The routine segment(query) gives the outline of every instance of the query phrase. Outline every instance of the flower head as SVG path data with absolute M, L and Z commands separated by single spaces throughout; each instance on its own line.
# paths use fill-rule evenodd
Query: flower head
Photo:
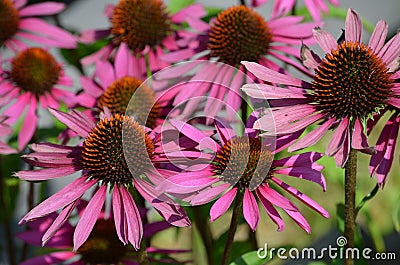
M 283 69 L 276 62 L 276 60 L 292 66 L 307 74 L 309 72 L 306 68 L 291 57 L 299 57 L 299 51 L 292 45 L 299 45 L 303 42 L 308 43 L 312 42 L 312 28 L 316 25 L 312 23 L 301 23 L 303 18 L 295 16 L 278 17 L 265 20 L 258 12 L 251 8 L 238 4 L 220 12 L 216 18 L 207 23 L 199 19 L 193 19 L 191 25 L 198 33 L 196 40 L 197 45 L 193 45 L 165 55 L 161 58 L 169 62 L 177 62 L 188 59 L 207 60 L 199 68 L 199 73 L 192 80 L 196 81 L 201 80 L 211 81 L 217 85 L 202 88 L 197 90 L 193 88 L 193 83 L 190 83 L 176 95 L 179 101 L 188 100 L 190 104 L 197 104 L 192 98 L 196 96 L 203 96 L 208 95 L 222 101 L 226 101 L 235 112 L 240 108 L 241 96 L 240 86 L 247 80 L 258 79 L 247 71 L 248 77 L 244 75 L 245 69 L 240 65 L 240 61 L 252 61 L 276 70 Z M 210 108 L 205 108 L 206 115 L 213 116 L 222 106 Z M 178 63 L 176 70 L 176 75 L 181 74 Z M 209 60 L 213 61 L 218 63 L 210 63 Z M 219 85 L 221 82 L 224 86 Z
M 294 151 L 316 144 L 329 129 L 334 129 L 334 134 L 327 147 L 327 155 L 334 156 L 338 166 L 344 166 L 348 157 L 350 147 L 371 153 L 373 150 L 368 146 L 367 139 L 364 133 L 364 123 L 387 104 L 395 106 L 399 105 L 395 80 L 399 74 L 394 72 L 398 69 L 400 50 L 400 33 L 392 38 L 388 43 L 384 44 L 387 31 L 386 22 L 379 21 L 367 45 L 361 42 L 362 25 L 358 14 L 349 8 L 346 20 L 346 27 L 344 40 L 337 43 L 330 34 L 317 27 L 314 31 L 314 35 L 321 48 L 327 53 L 322 60 L 306 46 L 302 46 L 302 59 L 305 66 L 314 69 L 315 73 L 311 82 L 301 80 L 286 74 L 282 74 L 266 68 L 252 62 L 243 62 L 246 68 L 261 79 L 274 84 L 246 85 L 242 89 L 250 96 L 269 100 L 272 110 L 256 122 L 255 127 L 264 130 L 266 135 L 271 134 L 279 135 L 302 131 L 311 124 L 319 124 L 314 130 L 308 133 L 290 147 L 288 151 Z M 272 128 L 269 123 L 270 119 L 276 119 L 276 127 Z M 279 85 L 286 85 L 285 89 Z
M 27 260 L 22 263 L 24 265 L 38 264 L 55 265 L 64 262 L 67 264 L 78 264 L 82 265 L 89 264 L 132 264 L 135 260 L 135 250 L 130 246 L 122 243 L 119 239 L 117 234 L 114 220 L 111 218 L 105 218 L 103 210 L 93 228 L 87 241 L 75 251 L 71 251 L 73 244 L 73 238 L 75 226 L 67 221 L 61 225 L 60 229 L 56 232 L 52 238 L 43 245 L 41 239 L 53 224 L 57 218 L 57 214 L 51 214 L 45 217 L 40 218 L 29 223 L 30 230 L 19 233 L 17 237 L 27 243 L 37 246 L 43 246 L 52 248 L 51 252 Z M 159 222 L 144 224 L 144 237 L 148 238 L 159 232 L 172 226 L 163 220 Z M 152 256 L 156 254 L 167 254 L 188 252 L 185 250 L 161 249 L 153 247 L 148 247 L 147 251 L 150 261 L 158 262 L 157 257 Z M 88 204 L 85 200 L 80 204 Z
M 169 178 L 156 187 L 161 191 L 173 194 L 186 193 L 192 205 L 197 205 L 207 203 L 214 199 L 219 195 L 224 194 L 212 205 L 210 212 L 212 222 L 227 211 L 235 198 L 239 193 L 243 193 L 243 216 L 253 231 L 256 229 L 260 216 L 256 198 L 261 202 L 268 215 L 278 226 L 279 231 L 284 230 L 284 222 L 275 207 L 281 208 L 302 228 L 309 233 L 311 228 L 296 206 L 287 198 L 281 195 L 280 191 L 285 191 L 292 195 L 323 216 L 328 218 L 329 214 L 319 205 L 307 196 L 280 179 L 279 175 L 286 175 L 314 182 L 321 185 L 325 191 L 325 181 L 321 171 L 323 167 L 315 163 L 323 156 L 319 153 L 309 152 L 275 160 L 274 155 L 282 150 L 285 145 L 283 139 L 278 139 L 276 146 L 263 140 L 252 128 L 255 118 L 250 117 L 243 136 L 236 135 L 232 128 L 222 122 L 215 123 L 219 138 L 219 143 L 188 124 L 175 120 L 170 121 L 182 133 L 196 141 L 203 150 L 199 152 L 206 158 L 210 158 L 201 165 L 197 165 L 195 170 L 178 174 Z M 206 147 L 213 151 L 206 154 Z M 189 155 L 194 156 L 193 152 Z
M 19 150 L 22 150 L 31 139 L 37 127 L 37 122 L 38 118 L 37 113 L 39 106 L 43 108 L 51 107 L 57 108 L 62 101 L 70 105 L 74 102 L 74 95 L 71 91 L 67 91 L 59 88 L 59 86 L 72 86 L 72 80 L 65 74 L 61 65 L 48 51 L 41 48 L 33 47 L 21 51 L 10 60 L 9 69 L 0 68 L 0 94 L 3 98 L 5 104 L 9 104 L 3 114 L 9 117 L 6 123 L 12 124 L 22 116 L 27 109 L 21 130 L 18 136 Z
M 148 83 L 142 81 L 143 77 L 139 68 L 135 63 L 132 57 L 130 57 L 128 48 L 125 44 L 121 44 L 121 47 L 115 57 L 114 64 L 112 64 L 108 61 L 97 61 L 95 73 L 92 78 L 81 76 L 81 82 L 83 89 L 77 96 L 78 106 L 82 106 L 94 109 L 93 117 L 96 117 L 107 108 L 113 114 L 123 114 L 127 113 L 128 116 L 135 116 L 135 120 L 141 124 L 153 129 L 162 122 L 165 108 L 170 104 L 171 99 L 168 95 L 158 96 Z
M 85 115 L 77 111 L 73 111 L 69 114 L 54 110 L 50 110 L 53 115 L 84 139 L 83 145 L 69 146 L 42 143 L 32 145 L 33 153 L 23 156 L 27 162 L 44 169 L 21 171 L 16 174 L 19 178 L 32 181 L 39 181 L 62 177 L 77 172 L 82 172 L 81 176 L 58 192 L 41 203 L 22 218 L 21 223 L 26 222 L 62 209 L 56 220 L 42 239 L 44 243 L 58 230 L 59 226 L 71 213 L 85 192 L 92 187 L 98 187 L 85 209 L 76 228 L 74 235 L 74 250 L 79 249 L 88 238 L 94 226 L 106 199 L 107 190 L 111 190 L 113 215 L 118 237 L 123 244 L 130 243 L 138 250 L 143 233 L 142 224 L 137 207 L 129 191 L 134 188 L 145 199 L 151 203 L 168 222 L 180 226 L 185 226 L 190 224 L 182 208 L 178 206 L 165 196 L 157 197 L 154 188 L 142 179 L 146 177 L 151 180 L 156 179 L 159 173 L 154 166 L 160 155 L 157 148 L 157 138 L 155 133 L 147 133 L 143 127 L 129 117 L 124 115 L 107 113 L 101 116 L 101 120 L 95 124 Z
M 106 9 L 106 15 L 109 19 L 111 24 L 110 28 L 106 30 L 90 30 L 82 33 L 81 41 L 86 42 L 90 42 L 102 38 L 106 38 L 110 41 L 106 46 L 94 54 L 83 59 L 81 63 L 88 64 L 92 63 L 100 59 L 104 60 L 111 56 L 113 51 L 123 43 L 133 52 L 133 58 L 136 58 L 138 65 L 146 66 L 145 57 L 148 57 L 148 69 L 155 71 L 169 65 L 158 58 L 163 55 L 166 50 L 170 51 L 178 49 L 180 45 L 187 46 L 188 36 L 195 35 L 182 27 L 182 23 L 189 21 L 189 16 L 193 18 L 199 18 L 205 15 L 205 12 L 199 4 L 189 6 L 174 14 L 170 14 L 167 9 L 162 0 L 120 0 L 116 6 L 108 6 Z
M 20 40 L 31 41 L 49 46 L 63 48 L 76 48 L 76 39 L 68 32 L 59 28 L 49 24 L 43 20 L 35 17 L 58 14 L 65 8 L 65 4 L 53 2 L 45 2 L 26 6 L 27 0 L 0 0 L 0 28 L 2 29 L 0 32 L 0 47 L 5 46 L 11 50 L 15 51 L 24 49 L 28 46 Z

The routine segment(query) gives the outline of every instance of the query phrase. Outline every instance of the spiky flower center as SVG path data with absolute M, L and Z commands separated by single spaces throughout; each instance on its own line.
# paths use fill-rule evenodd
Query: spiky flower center
M 160 44 L 168 35 L 170 31 L 170 25 L 169 16 L 165 6 L 161 0 L 121 0 L 115 8 L 111 20 L 112 25 L 111 32 L 114 37 L 114 39 L 117 43 L 124 42 L 134 51 L 141 51 L 147 46 L 153 47 Z
M 125 254 L 127 250 L 127 245 L 124 245 L 118 238 L 115 228 L 113 220 L 108 220 L 98 219 L 89 237 L 85 243 L 77 250 L 77 253 L 81 255 L 83 260 L 88 264 L 118 264 L 121 259 Z
M 81 163 L 84 169 L 89 171 L 91 177 L 105 183 L 118 184 L 132 184 L 133 178 L 132 174 L 136 175 L 140 175 L 146 172 L 151 166 L 150 158 L 153 156 L 154 146 L 152 141 L 141 126 L 130 118 L 126 116 L 118 114 L 114 114 L 110 118 L 106 118 L 98 122 L 86 138 L 83 144 L 83 148 L 81 156 Z M 128 144 L 123 145 L 122 135 L 124 129 L 124 140 L 128 141 Z M 126 157 L 124 155 L 124 147 L 125 151 Z
M 36 95 L 42 95 L 51 91 L 54 85 L 58 82 L 62 69 L 52 55 L 43 49 L 39 48 L 28 48 L 15 56 L 12 61 L 12 68 L 10 74 L 11 80 L 19 87 L 26 92 L 30 92 Z
M 273 154 L 265 147 L 259 139 L 246 137 L 245 135 L 240 137 L 235 137 L 228 141 L 217 153 L 212 164 L 215 175 L 220 175 L 222 180 L 240 188 L 247 188 L 254 189 L 268 178 L 270 174 L 270 170 L 273 160 Z
M 139 80 L 133 77 L 124 77 L 115 81 L 110 85 L 99 99 L 98 104 L 99 109 L 102 110 L 106 107 L 113 113 L 125 114 L 128 107 L 128 116 L 134 116 L 136 121 L 140 124 L 145 125 L 149 127 L 153 127 L 157 118 L 159 117 L 160 109 L 159 105 L 155 103 L 156 96 L 153 90 L 148 86 L 144 84 Z M 133 95 L 134 97 L 130 105 L 129 103 Z
M 10 0 L 0 0 L 0 48 L 4 43 L 6 41 L 16 33 L 18 29 L 19 19 L 18 11 Z
M 342 42 L 338 47 L 326 56 L 316 71 L 314 79 L 312 84 L 313 88 L 313 99 L 319 109 L 338 119 L 346 117 L 355 118 L 365 118 L 383 106 L 386 100 L 391 94 L 391 88 L 392 82 L 386 64 L 367 46 L 361 43 L 353 42 Z
M 261 57 L 267 53 L 272 39 L 272 35 L 268 26 L 264 19 L 255 11 L 245 6 L 234 6 L 220 13 L 210 29 L 208 47 L 211 57 L 219 57 L 220 61 L 234 66 L 239 64 L 242 60 L 251 61 L 258 61 Z

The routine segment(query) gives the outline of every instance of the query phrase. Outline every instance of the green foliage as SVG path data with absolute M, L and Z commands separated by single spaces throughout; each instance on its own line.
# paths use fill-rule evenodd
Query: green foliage
M 169 4 L 168 5 L 168 9 L 169 9 L 171 13 L 175 13 L 188 6 L 194 3 L 196 1 L 194 0 L 170 0 Z
M 271 259 L 270 257 L 262 258 L 259 257 L 257 251 L 253 251 L 244 254 L 229 264 L 232 265 L 262 265 L 268 263 Z

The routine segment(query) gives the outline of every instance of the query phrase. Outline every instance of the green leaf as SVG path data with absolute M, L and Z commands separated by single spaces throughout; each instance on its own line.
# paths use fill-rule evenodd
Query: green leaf
M 260 258 L 258 252 L 259 251 L 251 251 L 253 252 L 249 252 L 241 256 L 234 261 L 229 264 L 232 265 L 262 265 L 271 260 L 271 258 L 270 257 Z
M 194 0 L 170 0 L 168 7 L 171 13 L 175 13 L 192 4 L 196 1 Z

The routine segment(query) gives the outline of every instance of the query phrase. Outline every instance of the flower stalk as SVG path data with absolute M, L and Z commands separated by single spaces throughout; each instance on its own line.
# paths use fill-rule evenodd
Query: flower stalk
M 354 246 L 355 223 L 356 211 L 355 199 L 356 191 L 356 187 L 357 165 L 357 150 L 352 148 L 351 147 L 348 160 L 345 166 L 345 204 L 344 217 L 345 221 L 344 228 L 344 235 L 347 240 L 347 244 L 345 247 L 345 254 L 347 249 L 355 247 Z M 353 265 L 354 263 L 352 257 L 345 255 L 344 265 Z
M 244 195 L 244 191 L 238 190 L 234 203 L 232 216 L 227 238 L 225 246 L 221 264 L 223 265 L 227 265 L 229 261 L 230 256 L 233 244 L 234 238 L 237 228 L 242 207 Z

